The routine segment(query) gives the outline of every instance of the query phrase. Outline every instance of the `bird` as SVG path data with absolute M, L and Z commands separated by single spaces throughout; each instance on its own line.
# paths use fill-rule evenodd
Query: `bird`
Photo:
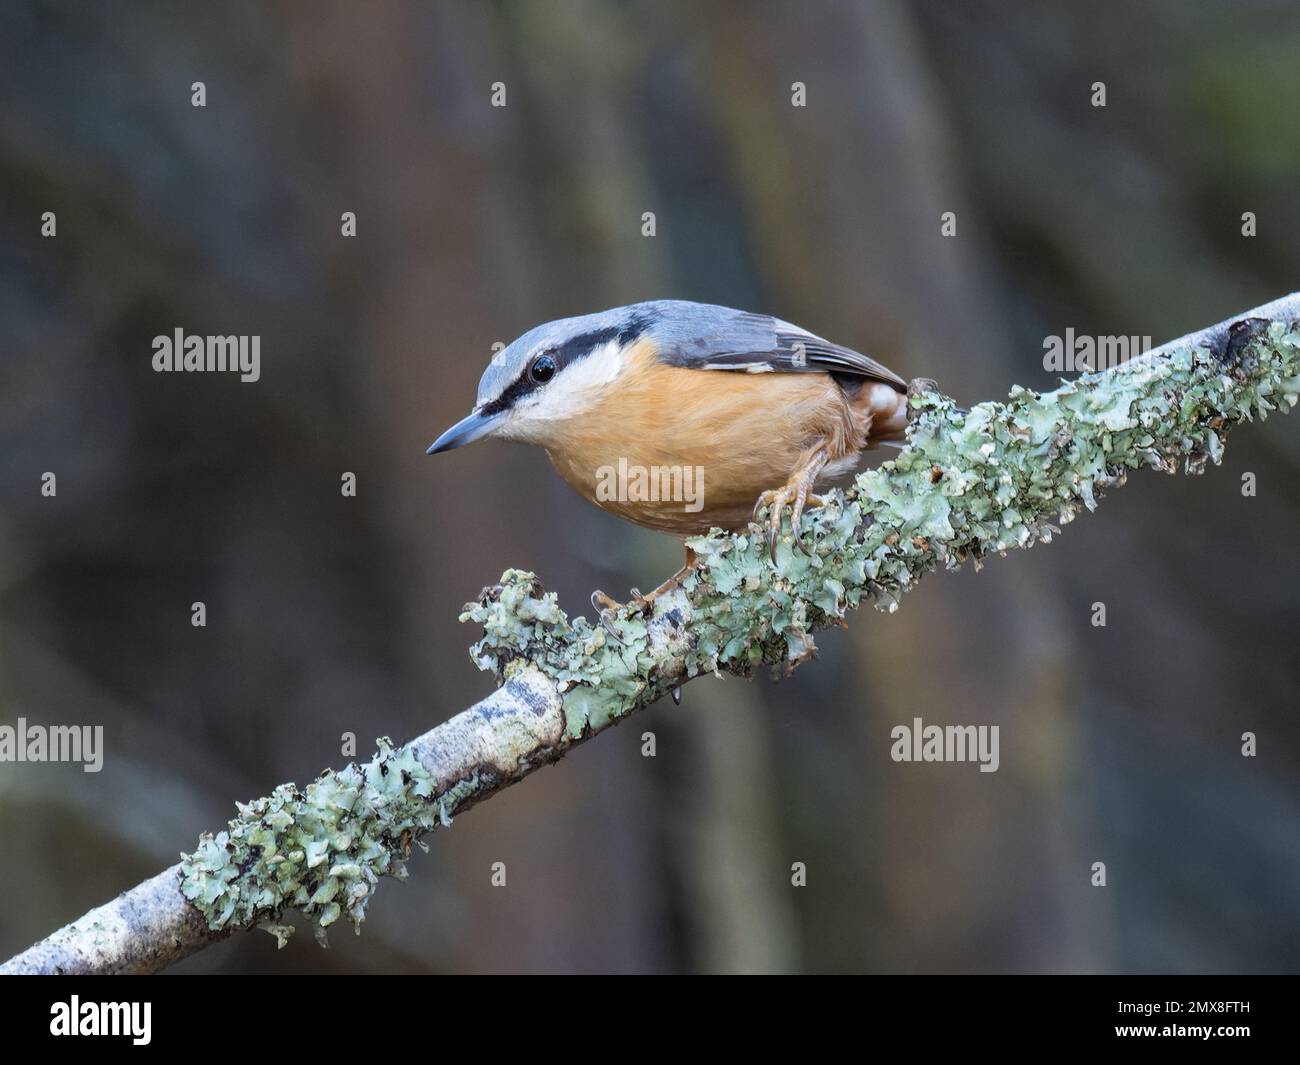
M 911 392 L 934 386 L 928 378 L 908 381 L 874 359 L 770 315 L 681 300 L 653 300 L 537 325 L 497 352 L 482 375 L 472 411 L 429 445 L 428 455 L 449 451 L 486 437 L 519 441 L 542 447 L 561 476 L 590 502 L 628 521 L 684 539 L 718 528 L 741 533 L 766 510 L 768 551 L 774 562 L 785 511 L 789 509 L 792 547 L 801 551 L 800 520 L 806 506 L 824 504 L 813 490 L 817 482 L 852 473 L 867 449 L 904 440 Z M 689 545 L 684 568 L 648 595 L 631 590 L 642 609 L 680 582 L 696 561 Z M 592 604 L 603 613 L 624 606 L 597 591 Z

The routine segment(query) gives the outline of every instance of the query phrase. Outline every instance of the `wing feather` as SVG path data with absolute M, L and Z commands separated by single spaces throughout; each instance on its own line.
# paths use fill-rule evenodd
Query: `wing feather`
M 793 325 L 770 316 L 705 305 L 675 303 L 672 312 L 659 319 L 650 331 L 661 359 L 671 364 L 697 369 L 755 373 L 774 372 L 823 372 L 883 382 L 903 391 L 908 386 L 901 377 L 877 361 L 854 350 L 833 343 Z

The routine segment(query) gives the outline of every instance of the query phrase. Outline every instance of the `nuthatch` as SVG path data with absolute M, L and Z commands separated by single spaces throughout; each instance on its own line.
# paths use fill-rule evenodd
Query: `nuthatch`
M 685 538 L 716 527 L 739 532 L 767 508 L 770 551 L 774 559 L 785 507 L 790 507 L 793 544 L 799 549 L 799 521 L 806 504 L 822 504 L 810 491 L 819 479 L 844 475 L 857 467 L 861 452 L 881 442 L 902 440 L 908 417 L 908 383 L 877 361 L 770 316 L 692 302 L 660 300 L 547 323 L 526 332 L 494 357 L 480 380 L 474 411 L 440 436 L 427 452 L 445 452 L 489 435 L 541 445 L 560 474 L 589 501 L 627 520 Z M 647 598 L 634 592 L 643 603 L 673 585 L 693 564 L 689 548 L 686 568 Z M 698 492 L 684 503 L 682 487 Z

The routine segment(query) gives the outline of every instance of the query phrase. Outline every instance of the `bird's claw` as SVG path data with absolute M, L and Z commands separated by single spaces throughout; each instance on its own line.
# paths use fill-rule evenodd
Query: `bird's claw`
M 613 624 L 613 619 L 620 611 L 628 610 L 648 617 L 653 609 L 653 603 L 659 590 L 648 595 L 642 594 L 638 588 L 630 588 L 631 598 L 627 603 L 620 603 L 600 590 L 593 591 L 591 595 L 591 605 L 597 613 L 604 629 L 619 644 L 624 644 Z
M 776 564 L 776 547 L 781 531 L 785 508 L 789 505 L 792 542 L 792 549 L 806 556 L 808 552 L 801 539 L 801 517 L 806 505 L 810 504 L 816 507 L 824 505 L 824 498 L 810 493 L 813 477 L 798 477 L 779 489 L 767 490 L 760 494 L 754 510 L 754 522 L 758 522 L 760 512 L 766 507 L 768 511 L 768 551 L 771 562 Z
M 627 604 L 617 602 L 600 590 L 593 591 L 591 595 L 592 608 L 596 611 L 605 630 L 620 645 L 625 644 L 611 622 L 617 613 L 626 609 L 647 618 L 651 618 L 656 600 L 661 596 L 681 586 L 684 579 L 694 568 L 696 557 L 693 548 L 687 547 L 685 564 L 678 572 L 648 594 L 643 593 L 636 587 L 630 588 L 631 598 Z
M 914 420 L 918 413 L 912 406 L 910 402 L 911 398 L 927 393 L 942 394 L 936 381 L 930 378 L 914 378 L 908 383 L 906 393 L 909 401 L 907 405 L 907 416 L 909 423 Z M 951 408 L 958 414 L 965 415 L 969 414 L 969 409 L 955 405 Z
M 919 377 L 913 379 L 908 383 L 906 391 L 909 398 L 918 395 L 929 392 L 939 392 L 937 381 L 931 378 L 925 378 Z
M 602 591 L 598 589 L 591 593 L 590 601 L 593 608 L 596 612 L 602 626 L 608 635 L 617 643 L 622 645 L 623 641 L 614 627 L 612 620 L 615 614 L 623 605 L 614 600 Z

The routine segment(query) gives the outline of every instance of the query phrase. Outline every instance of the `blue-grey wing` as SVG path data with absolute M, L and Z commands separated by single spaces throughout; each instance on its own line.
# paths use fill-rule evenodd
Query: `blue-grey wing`
M 655 342 L 659 358 L 670 364 L 689 368 L 757 373 L 768 372 L 823 372 L 885 382 L 904 391 L 906 382 L 886 366 L 858 352 L 833 343 L 772 316 L 745 312 L 723 307 L 675 301 L 661 301 L 636 307 L 646 317 L 646 335 Z

